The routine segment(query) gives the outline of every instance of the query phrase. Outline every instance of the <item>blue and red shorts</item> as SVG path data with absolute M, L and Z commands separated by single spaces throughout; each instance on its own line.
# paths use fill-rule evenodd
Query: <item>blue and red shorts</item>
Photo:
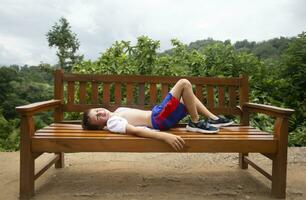
M 183 118 L 187 115 L 187 111 L 185 105 L 180 102 L 177 98 L 173 97 L 171 93 L 168 93 L 166 97 L 164 99 L 161 104 L 154 106 L 152 110 L 152 114 L 151 118 L 152 124 L 154 129 L 165 130 L 169 129 L 174 126 Z

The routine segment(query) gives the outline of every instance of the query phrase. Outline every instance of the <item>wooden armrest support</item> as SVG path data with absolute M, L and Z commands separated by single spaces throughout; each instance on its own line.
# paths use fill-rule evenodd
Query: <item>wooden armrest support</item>
M 283 108 L 278 107 L 274 106 L 266 105 L 262 104 L 250 103 L 246 103 L 242 105 L 242 110 L 244 111 L 251 112 L 262 113 L 275 117 L 289 117 L 294 111 L 293 109 Z
M 61 105 L 61 100 L 56 100 L 52 99 L 52 100 L 40 102 L 30 104 L 22 106 L 20 106 L 16 107 L 16 111 L 18 112 L 22 115 L 34 114 L 35 113 L 48 110 L 54 108 L 55 108 Z

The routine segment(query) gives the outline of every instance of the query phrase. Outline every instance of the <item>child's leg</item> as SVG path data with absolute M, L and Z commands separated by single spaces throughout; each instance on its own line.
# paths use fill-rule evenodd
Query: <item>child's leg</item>
M 196 104 L 196 107 L 199 114 L 206 116 L 209 118 L 216 120 L 218 119 L 218 117 L 209 111 L 195 95 L 194 96 Z M 182 98 L 180 99 L 181 103 L 185 104 Z
M 193 122 L 197 122 L 199 119 L 198 110 L 197 112 L 196 98 L 193 97 L 195 97 L 192 90 L 192 86 L 190 82 L 186 79 L 180 79 L 174 86 L 171 90 L 170 92 L 172 95 L 173 96 L 179 100 L 182 98 L 185 106 L 186 106 L 188 112 Z
M 206 116 L 212 119 L 217 120 L 218 118 L 218 117 L 209 111 L 195 95 L 194 96 L 194 97 L 196 100 L 195 99 L 196 103 L 197 111 L 201 114 Z
M 209 111 L 202 103 L 194 94 L 193 92 L 191 83 L 186 79 L 180 79 L 175 85 L 170 92 L 172 95 L 178 99 L 181 99 L 186 107 L 193 121 L 197 121 L 199 117 L 198 117 L 193 118 L 193 115 L 197 115 L 198 116 L 198 112 L 199 113 L 210 118 L 215 120 L 219 118 L 218 117 Z M 192 109 L 194 109 L 194 103 L 195 105 L 196 112 Z M 185 90 L 185 99 L 183 95 L 183 94 Z

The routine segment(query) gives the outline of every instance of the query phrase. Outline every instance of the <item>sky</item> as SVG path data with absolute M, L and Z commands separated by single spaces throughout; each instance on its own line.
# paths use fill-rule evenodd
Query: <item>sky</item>
M 306 0 L 255 0 L 251 1 L 243 0 L 123 0 L 0 0 L 0 65 L 37 65 L 41 63 L 57 64 L 56 48 L 50 48 L 45 35 L 61 17 L 65 17 L 70 24 L 73 32 L 77 34 L 80 44 L 79 53 L 84 55 L 86 59 L 95 60 L 116 41 L 126 40 L 135 44 L 138 36 L 145 35 L 152 39 L 161 41 L 159 52 L 171 48 L 170 40 L 176 38 L 186 44 L 199 40 L 210 38 L 223 41 L 228 39 L 234 42 L 246 39 L 250 41 L 262 41 L 282 36 L 287 37 L 293 37 L 306 30 Z

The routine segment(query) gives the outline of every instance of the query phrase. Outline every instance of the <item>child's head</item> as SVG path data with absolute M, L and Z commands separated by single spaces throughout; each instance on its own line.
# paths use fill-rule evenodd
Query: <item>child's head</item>
M 106 110 L 108 109 L 100 108 L 94 108 L 88 110 L 83 113 L 83 117 L 82 124 L 83 129 L 88 130 L 98 130 L 103 129 L 103 128 L 106 124 L 106 123 L 110 116 L 110 111 Z

